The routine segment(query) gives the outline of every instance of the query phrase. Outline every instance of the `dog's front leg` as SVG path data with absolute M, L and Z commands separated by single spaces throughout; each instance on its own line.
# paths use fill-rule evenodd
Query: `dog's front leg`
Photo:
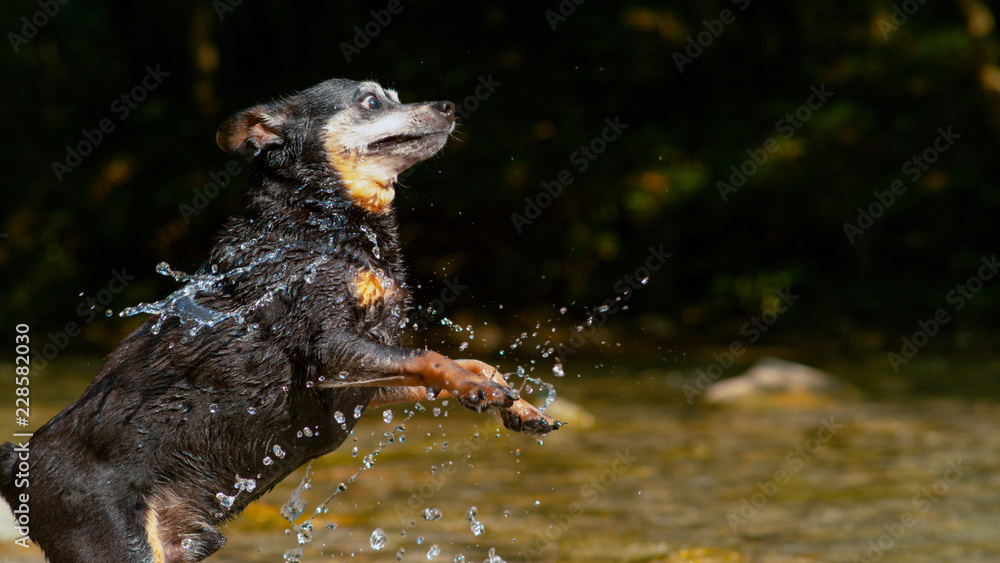
M 316 386 L 325 388 L 348 387 L 419 387 L 438 393 L 445 391 L 467 408 L 479 412 L 492 408 L 509 409 L 519 398 L 518 393 L 503 382 L 502 376 L 494 378 L 492 373 L 484 374 L 481 368 L 487 364 L 467 360 L 464 366 L 434 351 L 410 349 L 378 343 L 361 335 L 339 334 L 330 339 L 328 364 L 337 375 L 333 377 L 328 376 Z
M 522 398 L 518 398 L 507 408 L 491 408 L 490 411 L 498 414 L 507 428 L 513 431 L 535 434 L 545 434 L 560 427 L 564 424 L 543 413 L 530 403 Z M 415 402 L 428 399 L 428 389 L 424 387 L 414 387 L 382 387 L 368 406 L 378 407 L 402 403 Z M 498 369 L 478 360 L 467 359 L 465 360 L 454 360 L 459 366 L 470 372 L 479 374 L 500 385 L 509 387 Z M 444 399 L 452 395 L 444 388 L 434 397 Z

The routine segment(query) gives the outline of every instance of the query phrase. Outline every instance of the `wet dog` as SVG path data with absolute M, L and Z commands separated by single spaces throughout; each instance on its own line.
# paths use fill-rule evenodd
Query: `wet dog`
M 475 411 L 496 410 L 509 429 L 542 434 L 560 425 L 519 397 L 494 367 L 475 360 L 452 360 L 436 352 L 399 346 L 408 297 L 393 208 L 394 182 L 402 171 L 440 151 L 454 128 L 455 106 L 449 101 L 401 104 L 396 93 L 371 82 L 329 80 L 292 96 L 236 113 L 218 129 L 217 144 L 231 154 L 253 154 L 243 212 L 227 222 L 205 265 L 192 277 L 168 271 L 187 284 L 163 301 L 137 308 L 153 314 L 112 352 L 83 396 L 33 434 L 30 444 L 30 489 L 16 480 L 18 452 L 12 444 L 0 445 L 0 491 L 12 507 L 29 498 L 30 536 L 54 563 L 108 561 L 135 563 L 201 561 L 222 547 L 225 537 L 216 529 L 304 463 L 339 447 L 365 408 L 447 396 Z

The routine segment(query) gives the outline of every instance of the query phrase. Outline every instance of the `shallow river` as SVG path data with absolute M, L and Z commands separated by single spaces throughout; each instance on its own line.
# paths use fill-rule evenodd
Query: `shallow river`
M 824 366 L 865 388 L 864 397 L 792 397 L 742 407 L 710 408 L 689 405 L 679 386 L 695 366 L 599 366 L 580 360 L 556 381 L 560 397 L 572 402 L 551 408 L 572 423 L 539 443 L 528 437 L 507 432 L 493 419 L 428 401 L 363 472 L 314 519 L 310 540 L 302 546 L 280 511 L 305 474 L 300 470 L 224 530 L 230 541 L 211 561 L 467 561 L 528 561 L 798 562 L 803 561 L 1000 561 L 1000 418 L 995 391 L 997 364 L 988 362 L 954 368 L 939 362 L 916 371 L 916 385 L 885 377 L 886 364 Z M 382 410 L 367 413 L 349 441 L 340 450 L 314 463 L 300 524 L 365 465 L 364 456 L 376 450 L 413 409 L 407 406 L 392 408 L 392 421 L 384 423 Z M 32 386 L 32 427 L 37 427 L 79 394 L 98 364 L 74 360 L 53 364 Z M 0 546 L 0 562 L 43 561 L 37 549 L 18 548 L 8 536 Z M 942 394 L 949 381 L 990 381 L 986 388 L 959 387 L 959 393 Z M 2 420 L 14 420 L 9 407 L 0 410 Z

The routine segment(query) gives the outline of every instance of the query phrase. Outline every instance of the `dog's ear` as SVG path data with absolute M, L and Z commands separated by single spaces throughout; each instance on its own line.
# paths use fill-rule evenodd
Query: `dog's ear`
M 252 147 L 258 152 L 281 146 L 285 141 L 284 133 L 288 119 L 283 107 L 279 107 L 269 104 L 265 104 L 252 107 L 237 113 L 228 118 L 217 130 L 216 141 L 219 147 L 228 153 L 238 155 L 243 154 L 248 148 Z

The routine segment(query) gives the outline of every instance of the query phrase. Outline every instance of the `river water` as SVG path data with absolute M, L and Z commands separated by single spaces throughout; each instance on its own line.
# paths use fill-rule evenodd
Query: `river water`
M 682 389 L 697 366 L 662 362 L 597 362 L 580 360 L 567 365 L 564 378 L 554 379 L 560 396 L 549 412 L 571 423 L 539 442 L 508 432 L 494 419 L 432 400 L 403 424 L 413 406 L 396 406 L 388 423 L 381 410 L 366 414 L 350 439 L 338 451 L 315 462 L 307 487 L 298 489 L 306 509 L 298 524 L 363 468 L 314 520 L 303 546 L 280 510 L 303 479 L 304 468 L 291 476 L 227 528 L 228 545 L 208 561 L 487 561 L 577 561 L 737 562 L 872 561 L 1000 561 L 1000 420 L 996 392 L 998 364 L 988 361 L 952 365 L 940 359 L 914 367 L 912 381 L 893 375 L 884 362 L 842 362 L 825 367 L 860 386 L 864 395 L 786 396 L 722 408 L 689 403 Z M 97 368 L 98 361 L 74 359 L 53 363 L 32 385 L 32 427 L 37 427 L 79 393 Z M 37 549 L 22 549 L 6 538 L 0 546 L 0 562 L 43 561 Z M 14 420 L 7 407 L 0 418 Z

